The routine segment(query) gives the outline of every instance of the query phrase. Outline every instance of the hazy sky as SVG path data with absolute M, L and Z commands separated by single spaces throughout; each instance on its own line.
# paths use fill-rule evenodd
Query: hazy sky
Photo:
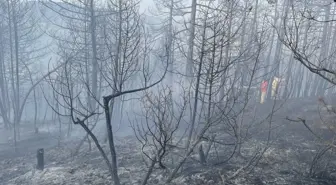
M 154 5 L 153 0 L 141 0 L 140 9 L 141 12 L 146 11 L 148 8 L 149 7 Z
M 154 5 L 153 0 L 141 0 L 140 7 L 140 11 L 142 12 L 147 10 L 148 8 L 149 7 Z M 60 1 L 62 0 L 52 0 L 56 2 Z

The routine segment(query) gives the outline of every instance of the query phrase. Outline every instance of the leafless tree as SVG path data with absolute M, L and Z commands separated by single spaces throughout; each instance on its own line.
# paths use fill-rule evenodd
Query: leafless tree
M 81 71 L 84 75 L 79 76 L 84 80 L 82 86 L 87 90 L 86 94 L 87 98 L 84 102 L 92 109 L 96 109 L 98 105 L 97 105 L 96 100 L 101 98 L 102 84 L 102 77 L 99 71 L 99 66 L 103 66 L 102 51 L 103 40 L 98 38 L 102 37 L 102 35 L 99 31 L 100 24 L 106 24 L 102 22 L 102 18 L 109 13 L 105 6 L 100 6 L 100 2 L 91 0 L 83 1 L 75 1 L 71 2 L 63 1 L 51 1 L 42 2 L 43 6 L 46 10 L 55 14 L 58 19 L 54 20 L 46 15 L 44 17 L 57 28 L 52 30 L 48 33 L 57 43 L 57 47 L 64 49 L 60 56 L 64 55 L 68 55 L 72 53 L 77 53 L 76 57 L 77 63 L 73 66 L 75 71 Z M 95 115 L 86 120 L 87 126 L 92 128 L 91 130 L 95 128 L 99 119 L 99 115 Z M 87 134 L 81 141 L 74 151 L 74 155 L 76 155 L 86 139 L 89 143 L 89 147 L 92 148 Z M 71 123 L 67 126 L 70 130 Z
M 69 110 L 69 114 L 64 116 L 70 116 L 73 122 L 73 123 L 80 124 L 94 141 L 97 147 L 100 147 L 99 143 L 88 127 L 83 123 L 91 116 L 98 113 L 89 110 L 85 105 L 82 94 L 84 94 L 81 90 L 82 88 L 77 88 L 75 87 L 83 83 L 85 86 L 84 90 L 88 92 L 93 98 L 94 96 L 90 90 L 90 87 L 85 82 L 85 78 L 83 78 L 83 72 L 76 67 L 76 66 L 81 64 L 74 62 L 75 52 L 74 57 L 69 57 L 65 58 L 67 65 L 64 69 L 64 71 L 58 75 L 62 80 L 51 80 L 49 84 L 53 84 L 57 82 L 61 84 L 61 85 L 65 84 L 65 90 L 58 92 L 58 89 L 63 89 L 61 88 L 53 88 L 57 93 L 63 100 L 57 103 L 65 109 Z M 147 64 L 146 57 L 144 57 L 145 61 L 137 60 L 139 66 L 137 69 L 139 73 L 136 75 L 143 75 L 143 86 L 131 88 L 130 90 L 114 89 L 114 81 L 105 78 L 105 82 L 109 84 L 112 89 L 113 94 L 108 95 L 103 97 L 102 103 L 96 98 L 97 103 L 102 109 L 105 113 L 106 124 L 108 136 L 109 147 L 111 155 L 111 164 L 104 155 L 103 150 L 100 150 L 102 155 L 109 166 L 115 185 L 121 184 L 118 176 L 117 159 L 117 155 L 114 142 L 114 138 L 112 128 L 112 123 L 110 107 L 110 102 L 115 100 L 114 99 L 123 95 L 134 93 L 146 90 L 158 84 L 162 81 L 165 76 L 168 66 L 166 60 L 166 55 L 157 58 L 161 61 L 163 61 L 164 68 L 161 74 L 155 82 L 150 83 L 151 77 L 151 73 L 149 68 Z M 138 55 L 133 57 L 141 57 L 140 49 L 136 52 Z M 147 48 L 146 43 L 141 43 L 142 48 Z M 77 119 L 76 115 L 83 117 L 83 119 Z M 106 89 L 105 93 L 109 92 Z M 127 63 L 123 64 L 127 66 Z M 85 113 L 89 111 L 89 114 Z M 77 89 L 78 91 L 74 91 Z
M 328 83 L 334 85 L 335 85 L 335 72 L 331 61 L 334 57 L 335 53 L 333 46 L 335 39 L 327 39 L 330 37 L 336 37 L 333 34 L 334 26 L 330 20 L 331 13 L 335 11 L 331 4 L 324 5 L 322 4 L 314 4 L 306 2 L 289 1 L 289 7 L 288 14 L 281 22 L 283 30 L 278 32 L 284 36 L 279 38 L 283 44 L 292 52 L 293 58 L 301 64 L 307 70 L 317 75 L 314 79 L 314 83 L 311 85 L 305 85 L 305 91 L 309 91 L 311 95 L 323 95 L 328 87 Z M 307 83 L 311 83 L 305 75 L 304 80 Z M 316 34 L 318 34 L 320 39 L 316 39 Z M 318 21 L 315 19 L 323 20 L 325 21 Z M 301 74 L 304 71 L 300 70 Z
M 252 100 L 254 95 L 250 94 L 252 87 L 259 83 L 257 74 L 261 74 L 260 61 L 260 54 L 265 51 L 265 25 L 256 30 L 252 36 L 254 38 L 247 42 L 245 49 L 231 48 L 230 52 L 236 54 L 236 57 L 231 57 L 226 60 L 224 53 L 230 39 L 235 39 L 242 30 L 240 29 L 244 22 L 247 15 L 237 18 L 241 24 L 237 25 L 231 35 L 223 34 L 228 30 L 223 30 L 220 25 L 230 21 L 229 16 L 231 11 L 226 11 L 228 4 L 218 4 L 207 1 L 198 11 L 198 21 L 199 21 L 195 38 L 195 51 L 198 55 L 197 60 L 193 61 L 196 67 L 195 78 L 195 82 L 192 86 L 195 96 L 191 97 L 192 101 L 191 116 L 190 125 L 194 125 L 191 129 L 191 134 L 188 135 L 186 150 L 167 180 L 168 183 L 173 180 L 179 170 L 190 157 L 198 145 L 201 163 L 207 163 L 206 159 L 213 144 L 234 147 L 232 155 L 228 157 L 228 161 L 238 149 L 245 139 L 244 133 L 248 133 L 248 129 L 252 124 L 248 126 L 243 123 L 246 122 L 244 114 L 247 114 L 249 107 L 256 99 Z M 227 133 L 236 139 L 236 143 L 226 143 L 224 138 L 216 136 L 212 131 L 214 130 L 218 131 L 219 127 L 221 128 L 223 133 Z M 237 2 L 232 2 L 235 6 L 235 13 L 241 12 L 250 11 L 250 6 L 242 6 Z M 241 82 L 242 77 L 236 68 L 240 64 L 244 64 L 246 70 L 250 74 L 245 73 L 244 85 Z M 253 161 L 258 161 L 262 155 L 264 150 L 257 150 L 257 158 L 252 157 Z M 204 151 L 201 143 L 208 142 L 208 148 Z M 223 12 L 227 13 L 225 17 L 220 16 Z M 251 166 L 249 161 L 247 166 Z
M 99 114 L 96 110 L 90 111 L 86 104 L 83 103 L 83 99 L 85 99 L 85 91 L 75 91 L 78 89 L 74 87 L 79 84 L 73 79 L 77 77 L 71 71 L 72 65 L 68 58 L 63 68 L 59 69 L 56 77 L 49 76 L 48 83 L 53 90 L 55 97 L 52 98 L 57 101 L 56 106 L 52 105 L 50 101 L 46 98 L 49 105 L 57 114 L 61 116 L 70 117 L 73 123 L 74 124 L 78 124 L 84 129 L 94 142 L 100 152 L 108 167 L 111 174 L 113 173 L 113 169 L 111 164 L 106 154 L 95 135 L 92 132 L 85 123 L 85 121 L 95 114 Z M 64 113 L 60 111 L 59 106 L 63 109 L 69 110 Z
M 41 40 L 43 33 L 39 28 L 39 19 L 34 13 L 34 9 L 35 3 L 28 1 L 3 1 L 1 4 L 1 13 L 3 18 L 1 32 L 2 45 L 1 58 L 1 67 L 2 73 L 1 77 L 3 82 L 0 88 L 2 92 L 1 114 L 6 125 L 14 127 L 14 144 L 20 137 L 20 124 L 25 107 L 32 92 L 35 91 L 35 87 L 40 83 L 45 76 L 36 73 L 36 72 L 33 68 L 45 54 L 43 50 L 49 45 L 47 45 L 37 43 Z M 25 86 L 30 86 L 30 88 L 22 88 Z
M 164 164 L 167 160 L 166 158 L 172 151 L 175 148 L 181 147 L 178 143 L 178 132 L 180 129 L 180 124 L 183 120 L 184 114 L 186 109 L 187 101 L 187 97 L 182 95 L 181 101 L 173 101 L 171 94 L 172 92 L 169 87 L 164 87 L 160 88 L 157 88 L 156 92 L 153 90 L 145 92 L 145 94 L 142 100 L 143 108 L 143 112 L 145 123 L 133 121 L 135 122 L 132 126 L 136 136 L 142 146 L 142 151 L 145 156 L 151 161 L 148 171 L 142 183 L 144 185 L 146 184 L 150 177 L 157 163 L 161 169 L 167 169 L 166 164 Z

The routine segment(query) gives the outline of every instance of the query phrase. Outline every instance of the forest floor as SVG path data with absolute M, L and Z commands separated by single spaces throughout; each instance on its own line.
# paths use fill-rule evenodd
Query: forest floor
M 277 114 L 274 119 L 271 143 L 259 161 L 255 164 L 248 166 L 255 151 L 261 150 L 268 144 L 264 136 L 268 133 L 266 127 L 255 129 L 266 131 L 250 138 L 243 143 L 241 150 L 241 155 L 236 155 L 226 162 L 217 163 L 226 159 L 232 153 L 232 146 L 218 147 L 210 153 L 207 166 L 197 162 L 197 154 L 193 155 L 194 160 L 189 160 L 172 184 L 181 185 L 200 185 L 223 184 L 252 185 L 301 185 L 336 184 L 336 155 L 332 148 L 318 159 L 317 164 L 312 166 L 314 157 L 324 146 L 301 122 L 290 122 L 284 118 L 288 117 L 294 119 L 298 117 L 306 119 L 310 127 L 327 139 L 334 137 L 334 133 L 325 128 L 318 120 L 317 106 L 313 105 L 295 108 L 295 112 L 288 109 Z M 45 153 L 45 171 L 35 171 L 36 157 L 35 152 L 26 152 L 24 156 L 13 156 L 1 157 L 0 166 L 0 184 L 7 185 L 85 185 L 99 185 L 112 184 L 106 166 L 99 153 L 94 146 L 89 152 L 87 143 L 76 157 L 71 157 L 71 150 L 78 143 L 74 142 L 62 143 L 62 147 L 46 148 Z M 116 138 L 116 146 L 118 154 L 118 163 L 121 182 L 126 185 L 140 184 L 147 171 L 140 148 L 139 142 L 131 136 Z M 165 170 L 156 169 L 152 175 L 148 184 L 165 184 L 164 180 L 169 172 Z M 103 145 L 107 152 L 107 145 Z

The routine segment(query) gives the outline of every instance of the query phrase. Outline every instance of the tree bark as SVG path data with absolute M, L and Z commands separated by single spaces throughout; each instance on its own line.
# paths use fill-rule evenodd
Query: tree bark
M 108 139 L 111 155 L 112 160 L 111 161 L 112 169 L 112 173 L 113 177 L 114 185 L 120 185 L 120 182 L 118 174 L 117 159 L 116 152 L 115 148 L 114 139 L 111 122 L 110 112 L 109 107 L 109 103 L 111 100 L 111 98 L 105 97 L 103 99 L 104 105 L 104 109 L 106 121 L 107 131 L 108 135 Z
M 79 120 L 79 121 L 74 124 L 80 124 L 82 127 L 86 132 L 91 137 L 101 154 L 107 165 L 112 176 L 113 177 L 114 177 L 114 173 L 113 168 L 110 162 L 109 161 L 107 156 L 99 143 L 97 139 L 93 133 L 91 131 L 86 125 L 84 122 L 84 121 Z M 116 185 L 120 185 L 120 183 L 118 184 L 114 184 Z
M 189 34 L 188 43 L 187 63 L 186 68 L 186 72 L 187 78 L 192 78 L 193 74 L 193 56 L 194 46 L 195 30 L 196 18 L 197 4 L 197 0 L 192 0 L 191 9 L 191 15 L 190 26 L 189 30 L 190 30 Z

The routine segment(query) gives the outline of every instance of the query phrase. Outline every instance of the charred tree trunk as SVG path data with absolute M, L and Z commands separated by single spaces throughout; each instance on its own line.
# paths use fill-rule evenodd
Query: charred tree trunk
M 112 130 L 111 120 L 111 116 L 109 108 L 109 102 L 112 100 L 104 96 L 103 102 L 104 100 L 104 109 L 106 121 L 107 130 L 108 138 L 109 145 L 111 154 L 112 161 L 111 162 L 112 168 L 112 172 L 113 180 L 115 185 L 120 185 L 120 182 L 118 174 L 117 159 L 115 147 L 114 140 L 114 138 Z

